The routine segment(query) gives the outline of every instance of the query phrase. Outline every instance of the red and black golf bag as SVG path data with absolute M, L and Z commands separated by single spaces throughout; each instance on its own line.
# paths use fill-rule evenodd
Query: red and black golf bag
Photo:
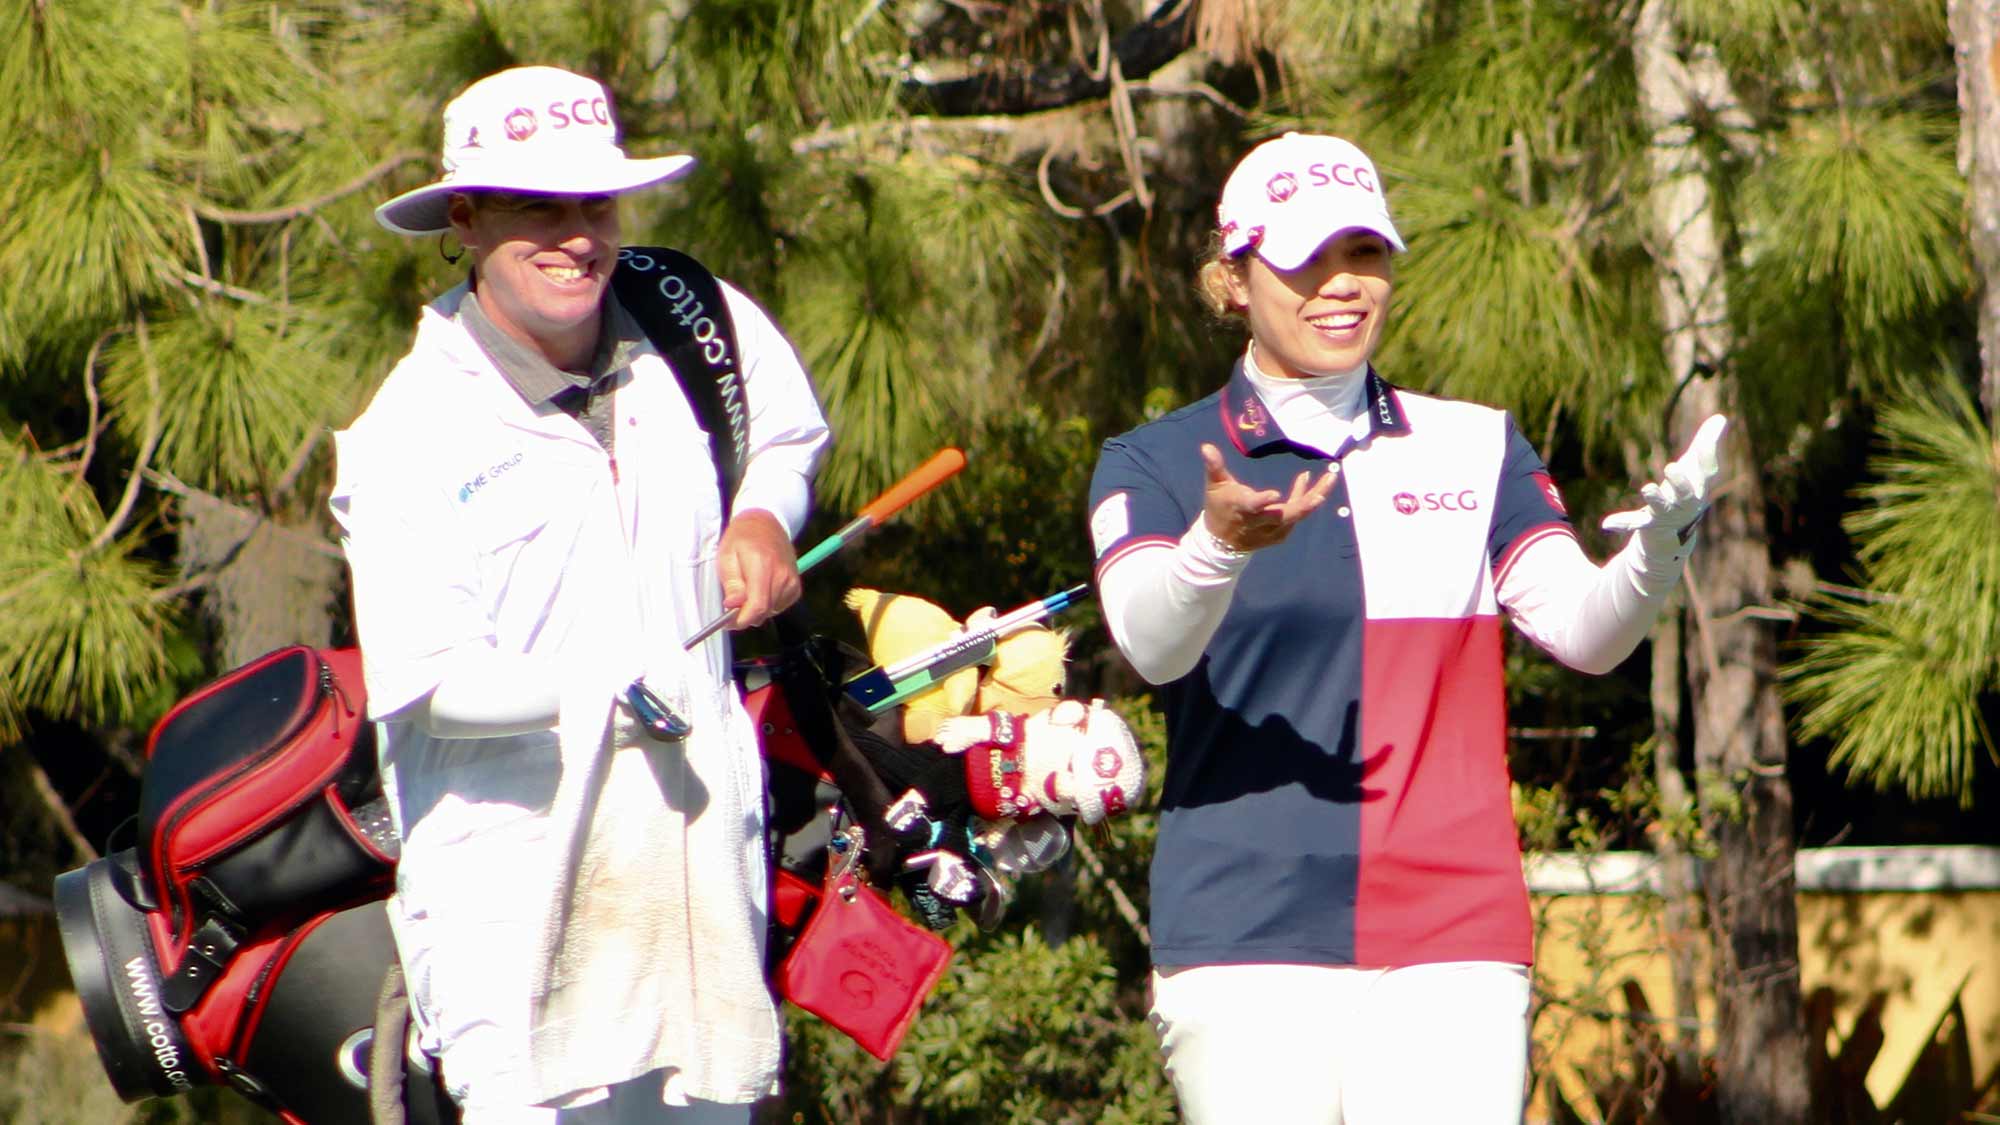
M 160 720 L 149 739 L 135 844 L 56 878 L 55 901 L 64 950 L 95 1046 L 117 1093 L 127 1101 L 181 1094 L 203 1085 L 226 1085 L 296 1125 L 367 1125 L 385 1103 L 409 1125 L 444 1125 L 457 1117 L 432 1074 L 408 1050 L 396 955 L 383 901 L 392 889 L 398 843 L 382 793 L 371 722 L 366 721 L 358 652 L 297 646 L 277 650 L 198 689 Z M 769 971 L 777 993 L 832 1023 L 880 1058 L 890 1058 L 946 964 L 947 943 L 893 911 L 879 890 L 896 878 L 900 847 L 882 821 L 889 791 L 853 740 L 855 716 L 838 714 L 836 684 L 845 659 L 834 645 L 809 635 L 791 615 L 780 629 L 785 652 L 738 668 L 766 757 L 773 894 Z M 876 978 L 857 991 L 856 972 Z
M 65 956 L 99 1055 L 117 1093 L 128 1102 L 223 1083 L 290 1121 L 343 1125 L 370 1122 L 369 1062 L 384 974 L 396 960 L 383 901 L 391 888 L 398 845 L 381 789 L 371 724 L 364 720 L 358 652 L 299 646 L 277 650 L 195 691 L 161 718 L 149 738 L 134 845 L 56 878 L 55 900 Z M 427 1074 L 406 1099 L 409 1123 L 445 1121 Z

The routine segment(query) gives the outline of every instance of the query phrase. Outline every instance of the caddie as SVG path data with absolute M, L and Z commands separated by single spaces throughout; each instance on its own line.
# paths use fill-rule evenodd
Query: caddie
M 470 85 L 444 108 L 442 176 L 381 204 L 375 217 L 394 233 L 459 242 L 469 257 L 469 277 L 420 309 L 414 343 L 351 426 L 337 435 L 338 475 L 331 501 L 348 561 L 368 699 L 403 852 L 390 911 L 419 1038 L 469 1125 L 749 1121 L 752 1103 L 776 1088 L 781 1026 L 763 970 L 767 904 L 762 761 L 733 679 L 727 631 L 686 652 L 682 641 L 728 609 L 737 627 L 758 625 L 799 597 L 794 547 L 829 433 L 799 358 L 767 314 L 734 286 L 720 285 L 734 334 L 749 440 L 740 486 L 725 510 L 709 438 L 669 364 L 609 287 L 621 246 L 619 196 L 683 175 L 692 156 L 633 159 L 621 148 L 611 96 L 596 80 L 547 66 L 506 69 Z

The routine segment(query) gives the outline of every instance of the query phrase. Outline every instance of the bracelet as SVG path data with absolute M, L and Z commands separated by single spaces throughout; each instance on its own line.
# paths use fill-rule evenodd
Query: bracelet
M 1207 526 L 1204 517 L 1196 521 L 1196 527 L 1204 538 L 1203 548 L 1218 558 L 1225 561 L 1236 561 L 1249 557 L 1253 552 L 1234 547 L 1213 533 Z

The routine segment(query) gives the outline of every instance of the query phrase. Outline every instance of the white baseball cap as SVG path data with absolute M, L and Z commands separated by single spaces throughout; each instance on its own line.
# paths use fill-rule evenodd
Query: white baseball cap
M 1218 226 L 1223 236 L 1225 253 L 1235 256 L 1253 249 L 1272 267 L 1289 270 L 1301 265 L 1331 236 L 1345 229 L 1362 228 L 1381 234 L 1397 252 L 1407 249 L 1391 219 L 1381 180 L 1369 158 L 1351 142 L 1331 136 L 1289 132 L 1252 149 L 1237 165 L 1225 183 L 1218 209 Z
M 571 195 L 612 195 L 660 183 L 683 173 L 695 160 L 685 153 L 646 159 L 629 159 L 619 145 L 609 95 L 599 82 L 555 67 L 531 66 L 503 70 L 471 84 L 444 108 L 441 179 L 393 198 L 375 209 L 376 220 L 391 231 L 415 236 L 448 230 L 447 201 L 450 193 L 483 189 Z

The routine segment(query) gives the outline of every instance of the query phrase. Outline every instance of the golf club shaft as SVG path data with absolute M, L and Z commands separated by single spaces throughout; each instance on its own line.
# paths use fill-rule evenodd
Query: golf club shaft
M 855 519 L 799 557 L 797 569 L 801 575 L 867 531 L 887 520 L 912 501 L 963 469 L 967 463 L 964 453 L 956 448 L 945 448 L 906 475 L 866 505 Z M 728 609 L 706 624 L 684 642 L 684 648 L 691 650 L 735 619 L 736 609 Z

